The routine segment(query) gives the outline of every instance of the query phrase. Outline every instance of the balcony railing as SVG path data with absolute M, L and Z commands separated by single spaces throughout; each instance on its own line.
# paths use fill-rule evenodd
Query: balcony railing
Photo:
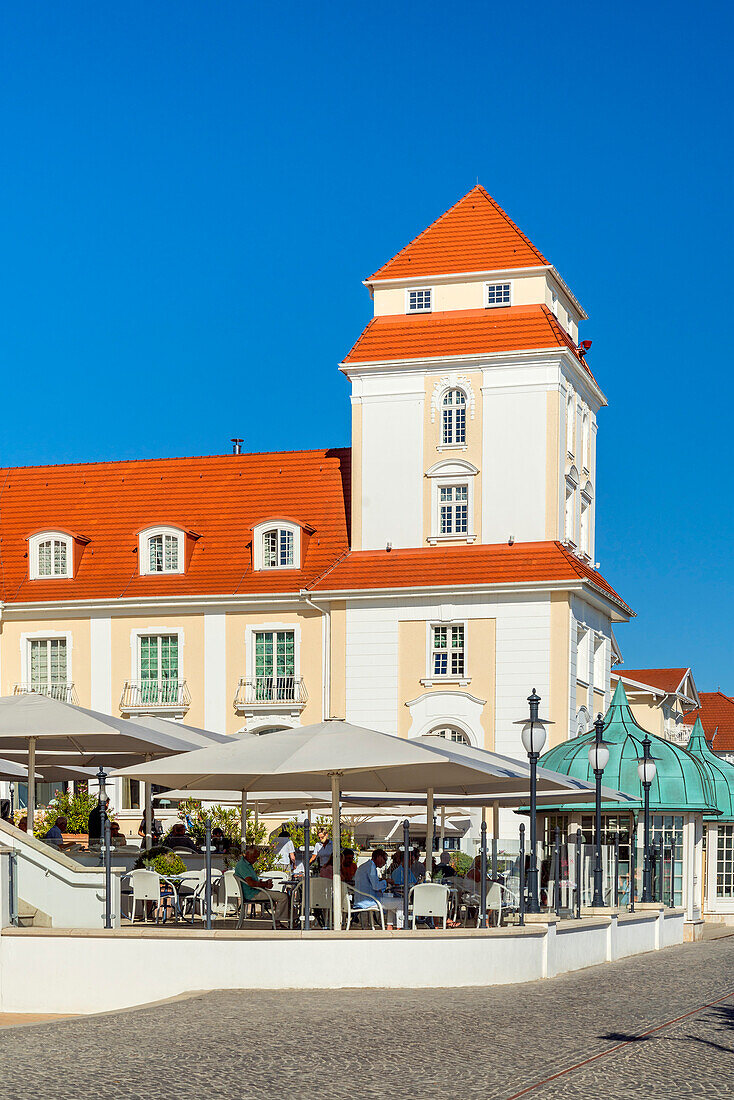
M 149 680 L 125 681 L 120 702 L 120 710 L 124 713 L 140 714 L 161 712 L 166 713 L 185 713 L 192 702 L 186 680 L 165 679 L 167 680 Z
M 76 704 L 78 701 L 73 681 L 60 683 L 44 683 L 40 684 L 24 683 L 15 683 L 14 688 L 14 695 L 29 694 L 42 694 L 63 702 Z
M 271 675 L 240 679 L 235 698 L 235 708 L 239 711 L 247 708 L 263 706 L 296 709 L 301 709 L 308 700 L 308 695 L 303 679 L 299 677 L 284 675 Z

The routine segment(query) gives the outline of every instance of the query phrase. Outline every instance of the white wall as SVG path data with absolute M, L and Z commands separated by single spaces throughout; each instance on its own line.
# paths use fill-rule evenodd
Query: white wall
M 497 752 L 512 756 L 524 755 L 516 720 L 528 713 L 526 700 L 533 686 L 548 703 L 550 671 L 550 598 L 546 595 L 510 595 L 491 597 L 485 595 L 457 597 L 450 601 L 454 619 L 493 618 L 496 624 L 495 747 Z M 397 734 L 399 709 L 408 701 L 398 698 L 398 625 L 401 620 L 427 621 L 444 617 L 438 608 L 446 609 L 446 602 L 427 597 L 411 599 L 376 599 L 348 605 L 346 615 L 346 708 L 348 721 Z M 481 729 L 476 729 L 477 743 L 482 744 Z
M 383 549 L 388 541 L 396 548 L 422 546 L 423 474 L 423 413 L 425 397 L 423 376 L 415 374 L 366 377 L 360 385 L 362 408 L 362 549 Z
M 143 1004 L 187 992 L 214 989 L 252 989 L 421 988 L 501 985 L 542 978 L 617 958 L 617 916 L 562 923 L 557 934 L 555 923 L 485 931 L 355 933 L 233 933 L 158 929 L 80 934 L 22 930 L 0 935 L 0 1012 L 92 1013 Z M 649 950 L 649 913 L 625 918 L 624 955 Z M 670 911 L 652 922 L 657 928 L 655 946 L 683 941 L 683 913 Z M 114 979 L 96 980 L 98 974 L 114 975 Z
M 521 388 L 514 382 L 511 370 L 484 370 L 483 392 L 482 524 L 481 541 L 489 544 L 506 542 L 512 534 L 518 542 L 545 540 L 546 495 L 547 386 Z M 519 371 L 518 382 L 525 372 Z

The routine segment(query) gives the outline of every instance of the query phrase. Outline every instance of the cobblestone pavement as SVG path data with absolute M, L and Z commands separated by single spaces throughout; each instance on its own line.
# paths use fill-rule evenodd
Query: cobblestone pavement
M 523 1093 L 531 1100 L 608 1100 L 731 1097 L 734 1066 L 734 942 L 734 935 L 601 966 L 546 981 L 506 987 L 419 991 L 362 991 L 258 993 L 219 991 L 131 1011 L 9 1029 L 0 1032 L 0 1078 L 3 1100 L 81 1100 L 100 1093 L 110 1100 L 251 1100 L 353 1100 L 508 1100 Z M 98 981 L 98 976 L 79 973 L 79 981 Z

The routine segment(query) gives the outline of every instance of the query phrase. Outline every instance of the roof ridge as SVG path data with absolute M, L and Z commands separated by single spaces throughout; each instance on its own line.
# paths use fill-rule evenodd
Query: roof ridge
M 49 470 L 116 465 L 141 465 L 169 462 L 195 462 L 214 459 L 230 460 L 285 455 L 320 455 L 329 456 L 329 452 L 351 453 L 351 446 L 335 447 L 301 448 L 302 449 L 244 452 L 236 455 L 226 452 L 217 454 L 160 456 L 152 458 L 134 458 L 104 459 L 82 462 L 47 463 L 0 467 L 0 474 L 10 474 L 15 471 L 28 470 Z

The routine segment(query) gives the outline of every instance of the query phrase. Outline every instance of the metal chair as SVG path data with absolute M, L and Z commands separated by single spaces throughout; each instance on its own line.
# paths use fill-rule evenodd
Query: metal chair
M 415 929 L 417 918 L 437 918 L 443 921 L 443 929 L 446 930 L 448 912 L 449 888 L 439 883 L 422 883 L 412 887 L 410 891 L 410 897 L 412 904 L 412 928 Z
M 241 902 L 237 928 L 242 930 L 246 918 L 247 906 L 261 905 L 263 911 L 268 908 L 272 922 L 273 930 L 276 930 L 275 908 L 272 899 L 266 889 L 258 889 L 256 897 L 250 898 L 246 898 L 244 892 L 244 883 L 239 877 L 235 876 L 240 893 Z

